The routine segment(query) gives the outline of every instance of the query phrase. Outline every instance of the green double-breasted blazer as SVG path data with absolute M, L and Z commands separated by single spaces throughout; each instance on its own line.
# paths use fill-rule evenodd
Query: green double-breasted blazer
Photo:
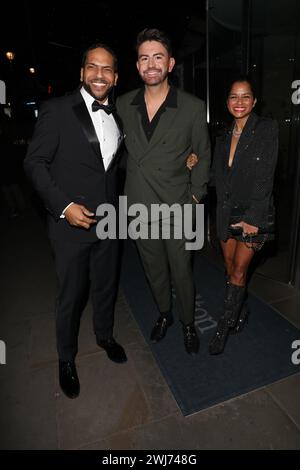
M 150 204 L 158 204 L 165 203 L 169 205 L 176 203 L 183 204 L 192 202 L 192 194 L 200 201 L 205 194 L 209 177 L 210 157 L 210 143 L 207 128 L 205 106 L 203 101 L 183 91 L 176 89 L 174 105 L 167 107 L 161 115 L 150 141 L 147 140 L 142 124 L 142 116 L 135 99 L 140 90 L 134 90 L 118 98 L 117 103 L 117 111 L 124 125 L 125 142 L 128 154 L 127 161 L 127 173 L 125 187 L 125 193 L 128 198 L 128 205 L 136 203 L 144 203 L 150 210 Z M 187 157 L 192 152 L 196 153 L 199 160 L 198 164 L 190 171 L 186 166 Z

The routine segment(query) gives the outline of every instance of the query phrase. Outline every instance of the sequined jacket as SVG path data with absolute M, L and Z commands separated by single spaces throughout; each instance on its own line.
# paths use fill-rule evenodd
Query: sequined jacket
M 263 227 L 267 224 L 268 217 L 274 213 L 273 196 L 272 197 L 274 174 L 277 161 L 278 147 L 278 127 L 277 122 L 269 118 L 260 117 L 252 112 L 247 121 L 237 145 L 231 168 L 228 164 L 233 126 L 221 136 L 217 140 L 214 153 L 211 184 L 216 186 L 217 200 L 217 208 L 216 217 L 218 237 L 223 240 L 228 239 L 228 228 L 231 215 L 240 213 L 243 221 L 254 226 Z

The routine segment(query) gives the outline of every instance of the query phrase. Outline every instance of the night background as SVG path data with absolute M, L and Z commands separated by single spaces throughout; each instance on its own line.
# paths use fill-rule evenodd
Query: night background
M 23 159 L 34 128 L 40 103 L 44 100 L 71 92 L 78 87 L 82 53 L 91 44 L 98 41 L 106 43 L 114 49 L 119 59 L 119 78 L 115 93 L 119 95 L 140 86 L 140 81 L 135 64 L 136 60 L 135 43 L 137 34 L 146 27 L 156 27 L 164 30 L 171 37 L 176 64 L 171 78 L 178 87 L 197 96 L 205 101 L 212 146 L 217 135 L 230 119 L 226 106 L 226 88 L 231 79 L 246 73 L 254 83 L 258 98 L 256 109 L 258 114 L 276 119 L 279 125 L 279 153 L 275 186 L 275 196 L 278 201 L 278 232 L 277 245 L 274 249 L 275 256 L 264 265 L 266 273 L 285 282 L 295 282 L 296 277 L 300 278 L 297 269 L 297 261 L 300 205 L 299 200 L 299 107 L 291 102 L 292 84 L 300 78 L 300 51 L 299 22 L 300 4 L 298 0 L 213 0 L 196 2 L 188 0 L 175 5 L 173 1 L 129 2 L 114 2 L 106 0 L 80 0 L 75 4 L 64 1 L 41 2 L 22 0 L 18 3 L 6 2 L 1 4 L 0 53 L 0 80 L 6 84 L 6 97 L 1 98 L 2 118 L 0 130 L 9 127 L 8 137 L 13 150 L 4 154 L 2 168 L 4 184 L 16 180 L 30 191 L 22 169 Z M 287 218 L 286 206 L 294 214 L 292 226 Z M 0 209 L 7 213 L 7 203 L 2 194 Z M 13 56 L 8 59 L 7 52 L 12 52 Z
M 96 0 L 58 1 L 5 0 L 0 7 L 0 159 L 1 292 L 0 300 L 0 456 L 2 450 L 57 450 L 60 459 L 62 450 L 95 450 L 98 465 L 101 451 L 155 449 L 166 453 L 165 449 L 233 449 L 300 449 L 300 374 L 291 355 L 299 352 L 300 322 L 300 1 L 293 0 L 186 0 L 177 4 L 173 1 L 155 0 L 144 2 Z M 132 306 L 121 287 L 116 306 L 116 339 L 125 346 L 130 359 L 126 365 L 117 368 L 96 345 L 92 327 L 92 307 L 90 302 L 82 318 L 78 364 L 83 393 L 75 402 L 64 397 L 59 388 L 55 331 L 55 299 L 57 292 L 57 280 L 45 222 L 45 209 L 24 172 L 23 163 L 42 101 L 70 93 L 79 85 L 82 52 L 95 41 L 105 42 L 114 49 L 119 58 L 119 78 L 115 93 L 119 95 L 140 86 L 136 65 L 135 38 L 147 26 L 165 30 L 172 40 L 176 65 L 172 78 L 178 87 L 204 100 L 212 146 L 217 135 L 231 117 L 226 108 L 226 90 L 228 82 L 241 74 L 247 74 L 255 84 L 257 96 L 256 114 L 277 120 L 279 130 L 279 148 L 274 190 L 276 213 L 276 238 L 258 254 L 248 288 L 254 305 L 244 333 L 229 338 L 232 355 L 216 361 L 208 359 L 208 346 L 212 333 L 207 327 L 221 311 L 222 290 L 225 286 L 223 262 L 215 229 L 215 189 L 210 188 L 205 202 L 206 228 L 204 249 L 195 254 L 197 267 L 210 266 L 205 272 L 195 271 L 198 324 L 203 327 L 199 357 L 194 363 L 185 357 L 179 322 L 173 326 L 161 349 L 174 364 L 174 374 L 167 376 L 148 340 L 150 327 L 146 326 L 144 335 L 137 319 L 153 322 L 155 314 L 143 271 L 136 270 L 137 263 L 129 256 L 123 279 L 132 284 Z M 179 383 L 196 385 L 196 399 L 217 397 L 214 405 L 197 405 L 188 417 L 181 415 L 180 406 L 193 395 L 186 393 L 178 397 Z M 52 463 L 49 454 L 38 453 L 42 466 Z M 14 455 L 25 465 L 26 453 L 9 453 L 10 463 Z M 176 358 L 188 361 L 182 365 Z M 198 385 L 207 389 L 199 392 Z M 78 463 L 78 452 L 73 462 Z
M 97 41 L 108 43 L 116 52 L 119 59 L 119 74 L 118 93 L 134 88 L 139 83 L 135 65 L 135 39 L 139 31 L 146 27 L 155 27 L 165 30 L 172 39 L 175 56 L 179 61 L 199 32 L 195 28 L 195 20 L 201 20 L 205 25 L 205 2 L 184 1 L 180 6 L 174 6 L 173 2 L 153 1 L 149 3 L 143 2 L 117 2 L 98 0 L 79 0 L 74 6 L 69 2 L 55 1 L 49 2 L 36 2 L 24 0 L 15 4 L 7 2 L 1 6 L 1 16 L 0 45 L 1 49 L 0 68 L 0 79 L 11 83 L 8 92 L 11 101 L 17 101 L 19 106 L 23 100 L 40 99 L 49 96 L 58 96 L 73 90 L 78 85 L 81 54 L 85 48 Z M 15 51 L 15 58 L 10 63 L 5 55 L 6 51 Z M 34 67 L 36 72 L 33 76 L 29 71 L 29 67 Z

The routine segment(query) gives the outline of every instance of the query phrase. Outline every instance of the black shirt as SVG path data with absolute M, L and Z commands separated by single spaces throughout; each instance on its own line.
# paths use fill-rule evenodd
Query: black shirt
M 132 104 L 138 105 L 138 110 L 141 114 L 142 122 L 143 129 L 149 142 L 157 126 L 161 116 L 165 111 L 166 107 L 170 107 L 177 108 L 177 91 L 175 87 L 171 86 L 165 100 L 160 107 L 156 113 L 151 121 L 149 121 L 145 100 L 144 95 L 144 89 L 142 87 L 132 102 Z

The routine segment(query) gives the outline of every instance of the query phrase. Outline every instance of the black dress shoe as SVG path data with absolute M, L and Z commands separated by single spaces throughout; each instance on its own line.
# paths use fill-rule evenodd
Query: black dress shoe
M 191 355 L 194 355 L 198 353 L 200 344 L 199 339 L 197 333 L 193 324 L 189 324 L 191 325 L 183 325 L 184 344 L 185 346 L 186 352 Z
M 150 338 L 151 342 L 155 343 L 160 341 L 165 337 L 168 327 L 172 325 L 173 324 L 173 320 L 172 316 L 170 316 L 166 317 L 161 315 L 158 319 L 153 328 L 151 334 Z
M 117 343 L 113 337 L 108 339 L 97 340 L 97 344 L 105 350 L 110 360 L 117 363 L 123 363 L 127 361 L 127 357 L 125 352 L 122 346 Z
M 72 361 L 65 362 L 63 361 L 59 361 L 59 380 L 60 386 L 65 395 L 69 398 L 75 398 L 79 395 L 80 391 L 80 385 L 76 369 L 75 363 Z

